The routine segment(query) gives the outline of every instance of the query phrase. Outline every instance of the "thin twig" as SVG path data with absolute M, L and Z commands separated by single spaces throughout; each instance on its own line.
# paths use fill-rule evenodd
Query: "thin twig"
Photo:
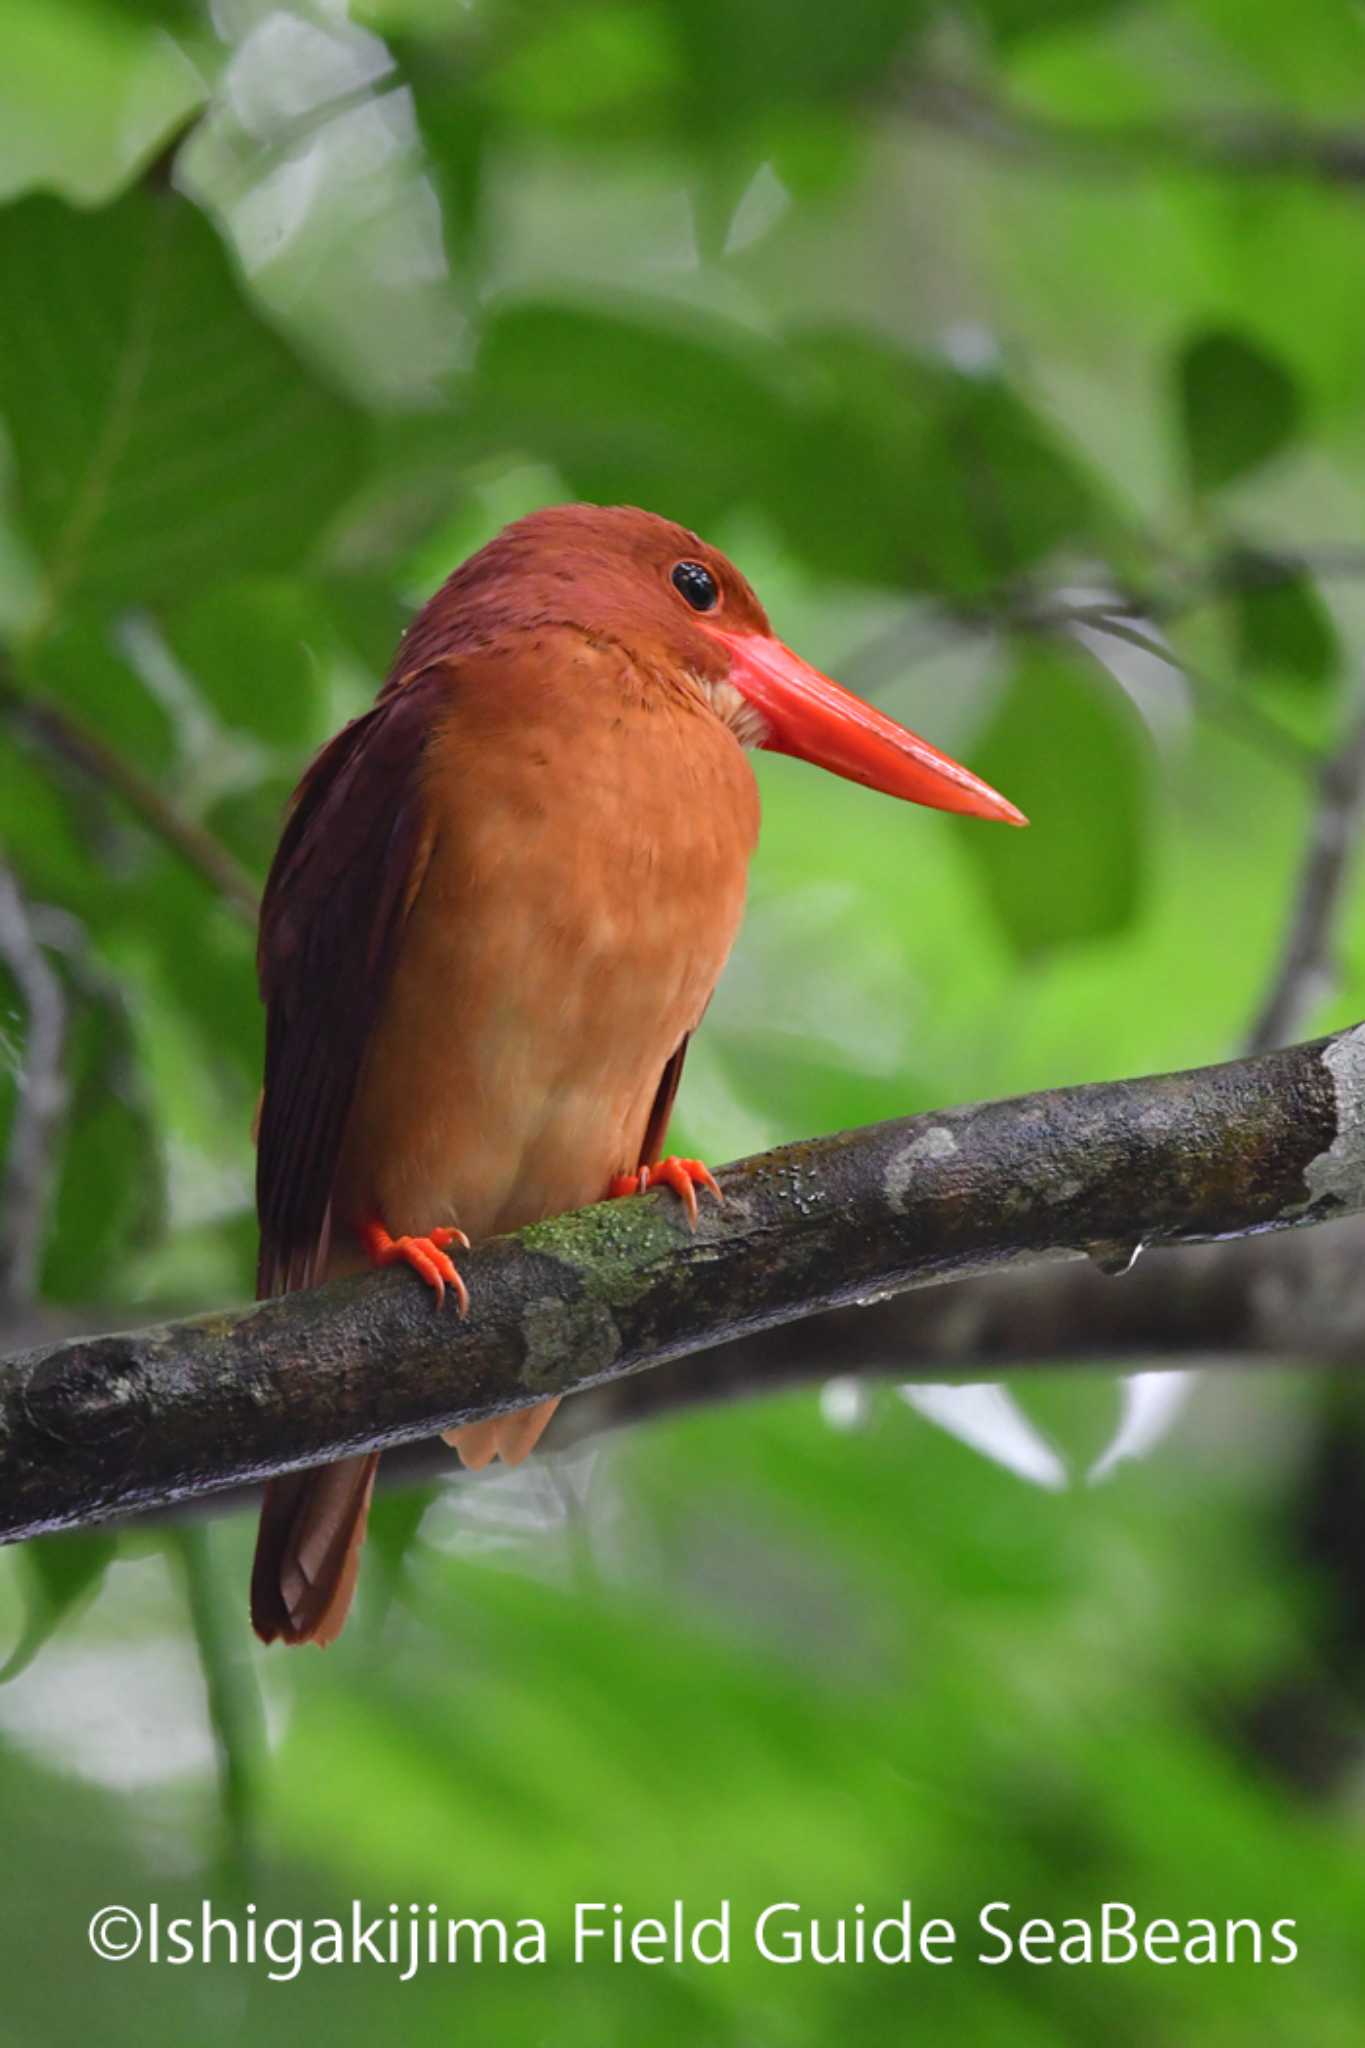
M 1070 600 L 1060 595 L 1008 586 L 970 605 L 937 606 L 927 620 L 922 609 L 876 631 L 840 662 L 840 675 L 850 686 L 870 694 L 917 661 L 929 659 L 971 635 L 1002 632 L 1072 636 L 1077 628 L 1124 641 L 1179 673 L 1215 719 L 1260 750 L 1273 765 L 1298 776 L 1316 772 L 1322 757 L 1248 698 L 1172 649 L 1149 629 L 1152 624 L 1171 619 L 1235 590 L 1273 587 L 1274 572 L 1236 587 L 1225 568 L 1219 567 L 1202 586 L 1191 583 L 1183 593 L 1143 599 L 1127 595 L 1095 600 Z M 1285 566 L 1282 581 L 1302 571 Z
M 1116 639 L 1154 658 L 1180 676 L 1225 727 L 1259 748 L 1270 762 L 1299 774 L 1311 774 L 1319 767 L 1320 757 L 1276 720 L 1267 716 L 1251 701 L 1188 660 L 1128 617 L 1108 612 L 1101 606 L 1088 605 L 1069 608 L 1057 606 L 1050 617 L 1040 616 L 1036 623 L 1040 630 L 1070 630 L 1077 627 L 1094 634 Z
M 46 749 L 122 800 L 152 833 L 172 849 L 213 888 L 231 910 L 254 928 L 260 895 L 249 873 L 211 832 L 179 810 L 150 777 L 71 712 L 20 687 L 11 674 L 0 665 L 0 710 Z
M 68 1098 L 63 1065 L 67 1017 L 62 981 L 48 961 L 23 894 L 10 870 L 0 863 L 0 962 L 7 969 L 25 1011 L 24 1048 L 14 1062 L 15 1105 L 0 1185 L 0 1300 L 9 1309 L 29 1304 L 36 1296 L 44 1232 Z M 0 1049 L 5 1051 L 3 1025 L 0 1021 Z
M 1325 583 L 1350 583 L 1365 580 L 1365 548 L 1348 543 L 1327 542 L 1308 545 L 1280 543 L 1226 550 L 1203 562 L 1168 561 L 1159 581 L 1126 588 L 1110 597 L 1080 604 L 1031 588 L 1007 585 L 985 597 L 977 609 L 994 618 L 1021 610 L 1026 617 L 1046 618 L 1050 612 L 1072 616 L 1111 615 L 1166 624 L 1227 598 L 1273 591 L 1306 578 Z
M 1365 798 L 1365 711 L 1361 711 L 1341 747 L 1323 765 L 1318 776 L 1316 798 L 1290 915 L 1277 963 L 1258 1014 L 1247 1037 L 1246 1050 L 1254 1054 L 1285 1043 L 1303 1029 L 1332 986 L 1335 931 L 1351 869 Z
M 1037 163 L 1040 167 L 1133 177 L 1169 170 L 1249 177 L 1301 176 L 1344 187 L 1365 184 L 1365 129 L 1314 127 L 1236 111 L 1189 115 L 1177 120 L 1098 125 L 1053 120 L 1017 107 L 966 80 L 916 71 L 905 81 L 896 104 L 911 118 L 961 136 L 1004 155 Z

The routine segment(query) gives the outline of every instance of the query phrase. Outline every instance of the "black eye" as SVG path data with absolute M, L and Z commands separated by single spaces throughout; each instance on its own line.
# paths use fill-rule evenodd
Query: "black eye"
M 713 576 L 701 563 L 689 560 L 678 563 L 671 572 L 671 580 L 674 586 L 692 608 L 700 612 L 711 611 L 719 602 L 719 592 Z

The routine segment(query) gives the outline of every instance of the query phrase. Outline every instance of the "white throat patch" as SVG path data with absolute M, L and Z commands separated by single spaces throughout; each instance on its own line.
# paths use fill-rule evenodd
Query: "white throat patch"
M 713 682 L 697 676 L 696 682 L 713 710 L 746 749 L 761 747 L 769 736 L 769 725 L 760 712 L 728 681 Z

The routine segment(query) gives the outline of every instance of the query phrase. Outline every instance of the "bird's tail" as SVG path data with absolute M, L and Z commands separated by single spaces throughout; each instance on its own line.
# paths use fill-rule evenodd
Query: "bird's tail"
M 555 1396 L 533 1405 L 442 1432 L 444 1441 L 457 1451 L 462 1463 L 467 1469 L 482 1470 L 496 1455 L 509 1465 L 519 1465 L 531 1452 L 559 1405 L 559 1397 Z
M 330 1644 L 340 1633 L 351 1605 L 379 1457 L 369 1452 L 322 1468 L 273 1480 L 265 1488 L 251 1587 L 252 1625 L 263 1642 Z

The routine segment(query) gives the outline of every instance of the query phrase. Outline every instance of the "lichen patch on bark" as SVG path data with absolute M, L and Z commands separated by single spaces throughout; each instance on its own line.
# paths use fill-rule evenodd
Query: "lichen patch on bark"
M 1337 1108 L 1337 1132 L 1332 1144 L 1308 1163 L 1304 1175 L 1314 1205 L 1330 1200 L 1345 1209 L 1359 1208 L 1365 1186 L 1365 1023 L 1340 1034 L 1325 1046 L 1320 1057 L 1331 1077 Z
M 886 1165 L 884 1183 L 887 1201 L 893 1212 L 903 1213 L 907 1194 L 913 1182 L 916 1169 L 925 1162 L 942 1160 L 956 1155 L 960 1148 L 956 1135 L 945 1125 L 935 1124 L 915 1137 L 893 1155 Z

